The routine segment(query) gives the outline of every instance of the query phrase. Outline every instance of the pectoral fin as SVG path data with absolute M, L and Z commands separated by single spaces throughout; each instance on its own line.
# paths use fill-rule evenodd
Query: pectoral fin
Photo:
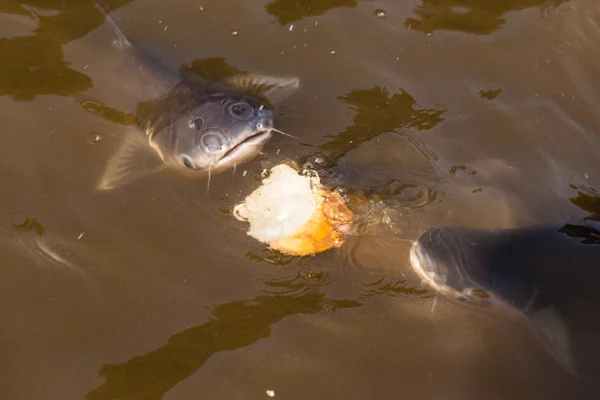
M 125 136 L 125 139 L 117 151 L 109 160 L 100 182 L 96 188 L 100 190 L 109 190 L 129 183 L 142 177 L 159 171 L 167 167 L 153 148 L 151 148 L 147 138 L 138 132 L 131 132 Z
M 264 96 L 273 104 L 279 103 L 294 93 L 298 89 L 300 82 L 299 77 L 276 77 L 256 75 L 235 75 L 227 79 L 227 81 L 230 85 L 240 90 Z
M 529 316 L 533 325 L 535 333 L 545 350 L 562 366 L 573 375 L 578 376 L 578 374 L 572 354 L 568 330 L 554 308 L 549 308 L 543 309 L 530 314 Z

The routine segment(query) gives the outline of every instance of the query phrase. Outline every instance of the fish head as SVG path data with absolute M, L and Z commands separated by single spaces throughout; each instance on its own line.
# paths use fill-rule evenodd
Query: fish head
M 423 232 L 413 244 L 410 253 L 411 264 L 415 272 L 434 289 L 448 298 L 457 300 L 473 310 L 491 313 L 513 320 L 523 319 L 532 329 L 539 342 L 552 358 L 568 372 L 578 377 L 578 367 L 572 351 L 570 328 L 565 317 L 565 310 L 569 310 L 560 299 L 562 294 L 561 283 L 555 276 L 548 277 L 553 263 L 568 273 L 574 271 L 569 261 L 582 252 L 581 248 L 561 246 L 562 240 L 556 240 L 556 235 L 543 230 L 527 229 L 485 230 L 454 227 L 436 227 Z M 568 253 L 565 259 L 560 253 Z M 596 264 L 586 261 L 587 266 Z
M 478 240 L 486 236 L 486 231 L 473 230 L 449 227 L 438 227 L 423 232 L 414 243 L 410 251 L 410 259 L 413 269 L 421 279 L 433 289 L 447 297 L 473 307 L 506 307 L 510 302 L 505 293 L 505 287 L 509 294 L 516 289 L 522 292 L 521 282 L 515 279 L 515 287 L 510 287 L 512 282 L 508 280 L 498 272 L 493 263 L 489 259 L 488 255 L 492 253 L 485 249 L 485 245 L 479 245 Z
M 179 119 L 168 129 L 172 129 L 173 144 L 171 158 L 179 168 L 195 171 L 200 170 L 208 170 L 215 171 L 227 168 L 248 160 L 259 154 L 266 142 L 271 138 L 274 121 L 274 114 L 272 110 L 258 101 L 247 97 L 224 97 L 210 99 L 198 105 L 183 117 Z

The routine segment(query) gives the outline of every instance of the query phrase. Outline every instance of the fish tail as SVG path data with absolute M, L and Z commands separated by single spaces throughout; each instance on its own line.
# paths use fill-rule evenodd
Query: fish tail
M 121 45 L 126 47 L 130 47 L 131 45 L 130 41 L 127 38 L 118 25 L 110 15 L 108 10 L 102 2 L 97 0 L 92 0 L 95 6 L 103 15 L 108 23 L 113 27 L 113 29 L 118 37 Z

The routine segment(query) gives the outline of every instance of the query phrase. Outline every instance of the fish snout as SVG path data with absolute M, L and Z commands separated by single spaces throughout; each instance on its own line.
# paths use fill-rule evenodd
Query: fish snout
M 274 128 L 274 118 L 270 110 L 266 110 L 270 113 L 269 114 L 261 115 L 261 117 L 257 123 L 256 126 L 256 131 L 261 132 L 265 132 L 263 131 L 269 132 L 273 130 Z
M 437 258 L 430 248 L 431 244 L 430 239 L 423 233 L 414 243 L 410 251 L 410 259 L 412 267 L 419 276 L 423 280 L 433 287 L 439 290 L 443 286 L 445 286 L 448 280 L 448 272 L 446 267 Z

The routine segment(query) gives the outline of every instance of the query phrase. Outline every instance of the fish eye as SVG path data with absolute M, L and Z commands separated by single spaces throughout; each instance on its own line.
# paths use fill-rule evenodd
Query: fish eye
M 182 155 L 182 161 L 185 167 L 189 169 L 195 170 L 197 169 L 194 164 L 191 158 L 187 155 Z
M 201 144 L 206 152 L 211 153 L 218 153 L 223 151 L 224 147 L 224 143 L 222 139 L 220 134 L 213 132 L 208 132 L 203 135 L 200 140 Z
M 227 110 L 230 115 L 237 119 L 245 120 L 250 118 L 254 115 L 253 110 L 251 105 L 245 102 L 237 102 L 230 105 Z
M 200 129 L 205 123 L 205 119 L 202 117 L 191 117 L 189 121 L 189 127 L 193 129 Z

